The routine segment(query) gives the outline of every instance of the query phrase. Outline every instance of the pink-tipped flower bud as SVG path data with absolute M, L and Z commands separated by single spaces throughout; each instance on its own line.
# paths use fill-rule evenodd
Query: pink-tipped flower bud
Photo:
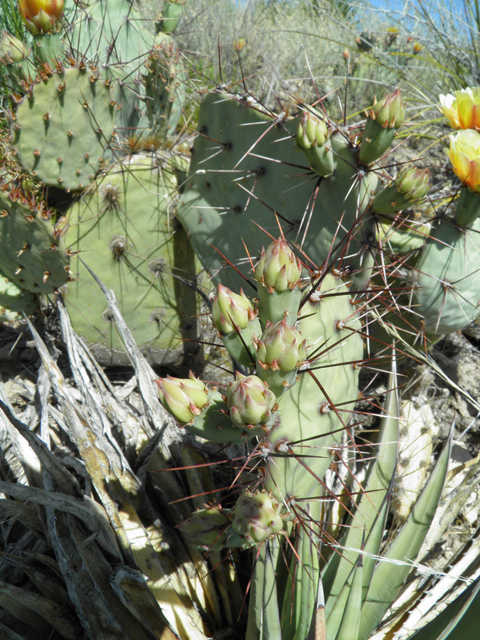
M 403 124 L 405 117 L 405 105 L 401 102 L 400 89 L 398 89 L 378 102 L 374 98 L 374 104 L 370 113 L 371 118 L 375 119 L 383 128 L 393 128 L 398 129 Z
M 284 317 L 284 319 L 274 324 L 268 322 L 264 331 L 260 339 L 255 340 L 257 351 L 257 363 L 264 369 L 280 370 L 288 372 L 298 368 L 305 361 L 306 355 L 306 340 L 303 339 L 299 331 L 293 327 L 289 326 Z
M 178 527 L 189 544 L 198 549 L 209 552 L 220 551 L 224 548 L 227 540 L 229 527 L 231 523 L 228 517 L 220 507 L 209 507 L 211 508 L 201 509 L 194 512 L 190 518 L 182 522 Z
M 256 426 L 266 424 L 270 419 L 276 404 L 276 397 L 274 393 L 268 389 L 268 385 L 255 375 L 251 375 L 247 377 L 237 372 L 235 381 L 230 384 L 226 392 L 228 409 L 230 413 L 230 417 L 234 425 L 252 428 Z
M 300 280 L 301 274 L 301 265 L 286 242 L 280 238 L 269 245 L 266 250 L 263 248 L 259 261 L 256 266 L 255 271 L 255 277 L 257 281 L 272 291 L 280 293 L 288 289 L 292 289 L 297 285 Z
M 252 545 L 263 542 L 273 535 L 278 534 L 283 528 L 283 521 L 279 513 L 279 504 L 266 493 L 262 493 L 256 494 L 246 493 L 239 498 L 236 504 L 234 513 L 233 528 L 238 535 L 243 538 L 248 545 Z
M 55 32 L 58 28 L 60 24 L 64 8 L 64 0 L 19 0 L 19 10 L 22 20 L 29 31 L 34 35 L 41 33 L 48 33 Z
M 223 335 L 227 335 L 236 331 L 244 329 L 250 321 L 255 319 L 255 314 L 253 306 L 242 290 L 240 294 L 236 294 L 226 287 L 222 285 L 218 285 L 217 292 L 212 304 L 212 317 L 215 328 Z
M 180 379 L 169 376 L 166 378 L 161 378 L 155 381 L 159 389 L 159 398 L 164 408 L 178 420 L 183 423 L 188 423 L 201 413 L 202 409 L 207 402 L 209 393 L 205 384 L 190 372 L 188 379 Z
M 413 166 L 414 167 L 406 167 L 400 171 L 395 181 L 395 186 L 397 191 L 406 197 L 407 200 L 412 204 L 417 202 L 425 196 L 429 189 L 430 185 L 430 177 L 428 169 L 419 169 Z
M 328 136 L 328 130 L 325 122 L 308 111 L 304 111 L 299 122 L 297 132 L 297 144 L 304 149 L 309 149 L 313 146 L 314 147 L 320 146 L 324 144 Z

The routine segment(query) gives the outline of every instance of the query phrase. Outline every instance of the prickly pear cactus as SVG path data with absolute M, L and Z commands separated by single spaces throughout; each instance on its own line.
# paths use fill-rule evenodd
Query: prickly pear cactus
M 43 76 L 18 105 L 12 127 L 12 143 L 24 168 L 36 178 L 48 185 L 74 190 L 86 188 L 94 179 L 103 161 L 103 157 L 113 132 L 117 110 L 110 87 L 110 83 L 96 70 L 83 64 L 69 68 L 60 67 Z
M 281 537 L 292 534 L 292 522 L 304 512 L 313 524 L 319 516 L 320 500 L 324 490 L 321 480 L 334 459 L 334 451 L 349 420 L 343 409 L 346 398 L 356 399 L 358 386 L 358 363 L 362 361 L 363 345 L 354 308 L 350 305 L 348 291 L 340 279 L 329 274 L 312 284 L 307 271 L 283 239 L 279 239 L 264 251 L 256 267 L 258 310 L 244 294 L 239 296 L 220 284 L 212 308 L 214 323 L 227 349 L 237 357 L 243 345 L 243 362 L 251 362 L 247 376 L 239 373 L 222 393 L 215 385 L 209 386 L 191 376 L 189 380 L 167 379 L 157 381 L 162 402 L 189 432 L 215 442 L 251 444 L 239 482 L 250 488 L 239 497 L 233 510 L 204 510 L 181 527 L 188 539 L 198 545 L 202 527 L 217 550 L 220 539 L 225 547 L 249 547 L 264 543 L 279 554 Z M 308 561 L 311 572 L 307 585 L 305 575 L 295 575 L 294 559 L 285 598 L 287 612 L 292 591 L 298 591 L 297 609 L 293 622 L 284 612 L 283 628 L 293 625 L 306 635 L 313 612 L 316 588 L 307 587 L 318 580 L 318 561 L 310 554 Z M 255 585 L 250 607 L 252 638 L 258 634 L 256 617 L 262 607 L 261 598 L 265 576 L 260 569 L 260 563 L 254 577 Z M 299 554 L 306 557 L 309 537 L 298 531 Z M 307 281 L 301 279 L 302 268 Z M 282 317 L 284 308 L 291 310 Z
M 69 210 L 64 239 L 70 253 L 79 257 L 109 288 L 115 291 L 124 318 L 149 361 L 158 364 L 179 365 L 196 346 L 187 340 L 196 338 L 196 294 L 174 276 L 191 281 L 195 276 L 194 256 L 182 229 L 175 221 L 176 174 L 167 156 L 162 160 L 155 156 L 144 154 L 127 158 L 122 163 L 115 165 L 95 183 L 94 188 Z M 70 306 L 74 328 L 93 345 L 104 361 L 115 363 L 127 361 L 122 343 L 114 329 L 111 315 L 105 302 L 97 293 L 97 285 L 79 259 L 72 259 L 75 282 L 69 284 L 66 299 Z

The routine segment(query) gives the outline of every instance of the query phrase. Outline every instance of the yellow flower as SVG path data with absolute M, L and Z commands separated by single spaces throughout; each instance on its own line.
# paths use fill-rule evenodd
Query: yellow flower
M 64 5 L 64 0 L 19 0 L 19 10 L 21 17 L 27 28 L 31 33 L 35 35 L 39 33 L 47 33 L 55 31 L 63 13 Z
M 450 149 L 446 152 L 452 163 L 454 172 L 463 183 L 472 191 L 480 192 L 480 133 L 471 129 L 460 131 L 450 137 Z
M 440 104 L 439 108 L 448 119 L 451 126 L 456 129 L 473 129 L 480 130 L 480 87 L 469 87 L 469 88 L 455 92 L 455 96 L 451 94 L 439 96 Z

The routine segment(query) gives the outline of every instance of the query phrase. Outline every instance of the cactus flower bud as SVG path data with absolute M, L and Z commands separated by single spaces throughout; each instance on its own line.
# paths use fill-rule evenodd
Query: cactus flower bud
M 220 551 L 225 547 L 228 535 L 228 529 L 231 523 L 228 517 L 220 507 L 209 507 L 211 508 L 201 509 L 193 513 L 191 517 L 181 523 L 178 527 L 189 544 L 198 549 L 209 552 Z
M 271 536 L 279 533 L 283 528 L 283 521 L 278 512 L 279 504 L 266 493 L 262 493 L 256 494 L 246 493 L 239 498 L 236 504 L 234 513 L 233 528 L 239 536 L 243 537 L 248 545 L 252 545 L 263 542 Z
M 296 369 L 305 361 L 306 355 L 306 340 L 302 340 L 302 336 L 298 330 L 288 325 L 285 319 L 274 324 L 268 322 L 261 338 L 256 340 L 257 354 L 257 361 L 261 368 L 265 369 L 269 368 L 273 370 L 292 371 Z
M 430 177 L 428 169 L 419 169 L 413 166 L 411 167 L 406 167 L 400 171 L 395 181 L 395 186 L 398 192 L 405 196 L 411 204 L 412 203 L 416 202 L 425 196 L 428 191 L 430 184 L 429 179 Z
M 319 175 L 324 177 L 333 173 L 335 164 L 332 150 L 328 138 L 328 130 L 325 122 L 308 111 L 304 111 L 299 121 L 296 140 L 298 145 L 302 150 L 311 168 Z
M 429 169 L 419 169 L 415 167 L 406 167 L 400 171 L 393 185 L 388 186 L 376 195 L 372 203 L 372 207 L 377 213 L 386 215 L 397 212 L 418 202 L 426 195 L 430 186 L 429 175 Z
M 375 98 L 373 107 L 370 110 L 362 137 L 359 156 L 360 161 L 365 164 L 369 164 L 380 158 L 385 152 L 394 140 L 395 132 L 403 123 L 405 116 L 405 106 L 401 101 L 399 88 L 396 91 L 377 102 Z
M 375 119 L 383 128 L 393 128 L 398 129 L 403 124 L 405 117 L 405 105 L 401 102 L 400 89 L 396 89 L 393 93 L 388 95 L 380 101 L 378 103 L 374 98 L 374 104 L 370 113 L 371 118 Z
M 450 147 L 447 153 L 452 163 L 454 172 L 462 182 L 468 187 L 470 191 L 480 192 L 480 133 L 471 129 L 461 130 L 450 137 Z
M 258 425 L 264 425 L 269 421 L 276 404 L 276 395 L 268 389 L 268 385 L 255 375 L 251 375 L 247 377 L 237 372 L 236 380 L 229 385 L 226 395 L 231 420 L 235 425 L 244 426 L 251 428 Z
M 328 136 L 328 130 L 325 122 L 307 111 L 304 111 L 300 119 L 297 132 L 297 141 L 298 145 L 305 149 L 309 149 L 313 146 L 319 146 L 324 144 Z
M 440 104 L 439 109 L 448 119 L 451 126 L 455 129 L 473 129 L 480 130 L 480 87 L 471 87 L 455 92 L 455 95 L 449 94 L 439 96 Z
M 222 285 L 218 285 L 217 292 L 212 304 L 212 317 L 215 328 L 224 336 L 245 328 L 249 322 L 255 319 L 255 315 L 253 306 L 241 289 L 240 294 L 236 294 L 226 287 Z
M 6 65 L 15 63 L 16 62 L 20 62 L 26 58 L 28 54 L 28 50 L 24 43 L 5 31 L 3 31 L 0 40 L 0 62 Z
M 159 28 L 165 33 L 173 33 L 175 30 L 181 17 L 183 9 L 182 3 L 177 0 L 165 0 L 163 8 L 163 15 L 159 25 Z
M 27 29 L 34 35 L 41 33 L 50 33 L 56 31 L 59 27 L 64 8 L 64 0 L 19 0 L 19 9 L 20 15 Z
M 178 420 L 183 423 L 188 423 L 201 413 L 202 409 L 207 402 L 208 398 L 208 390 L 205 384 L 190 372 L 188 379 L 180 379 L 169 376 L 155 381 L 159 389 L 159 398 L 163 406 Z
M 280 293 L 288 289 L 293 289 L 299 282 L 301 275 L 301 265 L 286 242 L 280 238 L 268 245 L 267 250 L 263 249 L 258 263 L 255 269 L 255 277 L 257 281 L 261 283 L 271 291 L 275 291 Z

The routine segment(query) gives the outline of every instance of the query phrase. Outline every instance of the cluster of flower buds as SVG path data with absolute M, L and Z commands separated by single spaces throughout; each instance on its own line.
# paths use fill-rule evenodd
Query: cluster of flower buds
M 60 25 L 64 7 L 64 0 L 19 0 L 19 9 L 20 15 L 27 29 L 34 35 L 41 33 L 51 33 L 57 31 Z
M 299 121 L 296 140 L 298 145 L 302 150 L 311 168 L 319 175 L 323 177 L 333 174 L 335 166 L 335 160 L 331 146 L 328 141 L 329 133 L 327 126 L 324 121 L 308 111 L 304 111 Z
M 235 507 L 233 523 L 233 528 L 238 535 L 245 540 L 246 545 L 254 545 L 262 542 L 282 531 L 283 527 L 283 521 L 279 513 L 279 504 L 266 493 L 253 494 L 251 493 L 245 493 L 238 499 Z
M 226 394 L 226 400 L 232 422 L 235 425 L 251 429 L 260 425 L 265 425 L 271 420 L 273 411 L 275 411 L 277 402 L 275 394 L 268 389 L 268 385 L 255 375 L 245 376 L 237 372 L 235 381 L 229 384 Z
M 161 378 L 155 381 L 159 389 L 159 397 L 162 404 L 176 419 L 185 424 L 190 422 L 201 413 L 202 408 L 206 405 L 209 397 L 209 393 L 205 384 L 190 372 L 188 379 L 180 379 L 169 376 L 166 378 Z

